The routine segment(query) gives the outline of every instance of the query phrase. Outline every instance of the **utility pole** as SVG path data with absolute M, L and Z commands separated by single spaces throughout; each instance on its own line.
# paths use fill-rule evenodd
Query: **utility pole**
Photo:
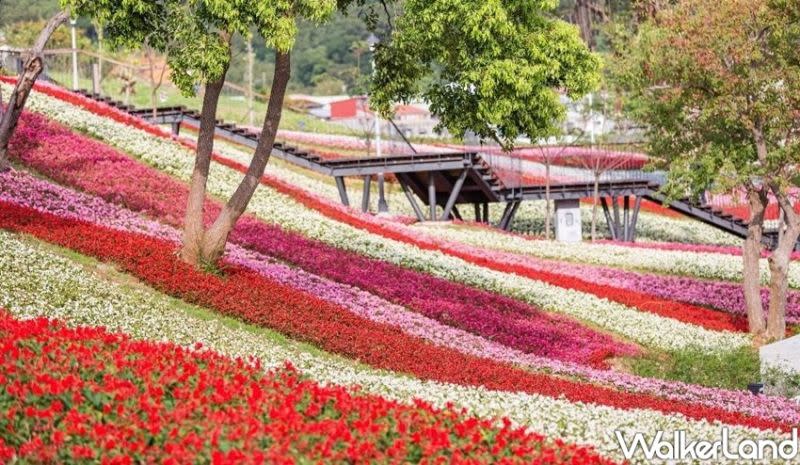
M 78 90 L 79 86 L 78 75 L 78 65 L 76 27 L 76 20 L 72 19 L 70 20 L 71 30 L 71 36 L 72 58 L 72 86 L 73 90 Z
M 378 213 L 388 213 L 388 205 L 385 198 L 385 182 L 384 173 L 380 172 L 378 175 L 378 189 L 379 193 L 378 208 Z M 381 138 L 381 128 L 380 117 L 377 111 L 374 111 L 374 126 L 376 153 L 376 157 L 382 157 Z M 375 50 L 379 40 L 372 32 L 367 40 L 367 42 L 373 55 L 372 62 L 372 71 L 374 76 L 376 70 L 374 56 Z
M 247 76 L 247 120 L 250 127 L 254 126 L 254 57 L 252 41 L 252 37 L 247 40 L 247 57 L 248 61 Z

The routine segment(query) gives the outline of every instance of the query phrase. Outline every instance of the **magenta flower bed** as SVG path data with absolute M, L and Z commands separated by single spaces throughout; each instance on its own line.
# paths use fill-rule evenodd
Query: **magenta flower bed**
M 420 337 L 438 345 L 454 349 L 463 353 L 540 370 L 545 369 L 561 375 L 573 376 L 624 390 L 649 394 L 680 402 L 689 402 L 794 424 L 800 423 L 800 406 L 786 399 L 763 396 L 754 397 L 748 393 L 700 387 L 677 382 L 648 379 L 626 374 L 595 369 L 569 362 L 564 362 L 524 353 L 478 336 L 445 325 L 353 287 L 337 283 L 273 261 L 260 254 L 231 244 L 227 254 L 227 262 L 250 269 L 262 275 L 342 306 L 354 313 L 370 320 L 395 326 L 408 334 Z M 100 199 L 40 180 L 23 173 L 0 174 L 0 200 L 34 208 L 68 218 L 79 219 L 119 230 L 136 232 L 179 242 L 179 232 L 173 228 L 153 221 Z
M 231 236 L 233 241 L 248 248 L 296 265 L 312 273 L 368 291 L 393 303 L 407 307 L 434 319 L 522 351 L 557 359 L 599 365 L 608 357 L 635 354 L 636 346 L 615 341 L 612 337 L 590 329 L 568 318 L 548 314 L 524 303 L 341 250 L 261 222 L 251 217 L 243 217 Z M 139 163 L 109 147 L 50 123 L 40 116 L 28 114 L 24 117 L 16 136 L 12 154 L 26 164 L 60 182 L 91 193 L 135 211 L 140 211 L 174 226 L 182 224 L 188 187 L 168 176 Z M 219 203 L 210 201 L 206 204 L 206 217 L 209 221 L 219 211 Z
M 688 277 L 663 275 L 620 270 L 614 268 L 557 261 L 487 249 L 485 255 L 501 263 L 519 264 L 535 270 L 550 271 L 557 269 L 559 274 L 569 276 L 620 289 L 624 289 L 668 300 L 709 307 L 742 317 L 746 316 L 743 291 L 741 285 L 732 282 L 709 280 Z M 788 290 L 787 322 L 794 324 L 800 323 L 800 291 Z M 761 290 L 765 311 L 769 302 L 769 290 L 765 288 Z

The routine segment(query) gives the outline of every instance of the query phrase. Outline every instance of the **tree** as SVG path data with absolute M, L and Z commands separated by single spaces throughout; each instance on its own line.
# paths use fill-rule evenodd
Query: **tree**
M 800 219 L 794 210 L 790 193 L 800 160 L 800 60 L 795 51 L 800 35 L 800 6 L 790 0 L 681 0 L 672 5 L 660 4 L 652 19 L 641 24 L 636 32 L 618 45 L 616 81 L 637 100 L 636 117 L 648 125 L 650 151 L 666 158 L 670 169 L 667 191 L 671 196 L 700 195 L 711 186 L 723 190 L 739 189 L 746 192 L 750 213 L 747 236 L 743 246 L 743 284 L 750 330 L 760 338 L 777 339 L 784 337 L 787 276 L 790 254 L 800 234 Z M 785 228 L 775 249 L 769 256 L 770 280 L 770 304 L 766 319 L 761 302 L 759 264 L 764 233 L 764 215 L 770 196 L 776 198 L 785 219 Z
M 43 59 L 43 51 L 46 44 L 53 33 L 58 27 L 69 19 L 69 12 L 61 11 L 52 17 L 41 31 L 29 52 L 20 75 L 14 89 L 9 97 L 7 106 L 0 120 L 0 173 L 9 170 L 8 146 L 30 92 L 36 80 L 44 68 Z
M 390 116 L 393 103 L 422 99 L 430 103 L 431 112 L 440 118 L 440 126 L 461 139 L 468 130 L 481 138 L 495 140 L 506 149 L 512 147 L 516 138 L 526 136 L 533 140 L 550 135 L 554 126 L 564 118 L 565 110 L 559 99 L 559 91 L 576 98 L 595 88 L 599 81 L 599 58 L 590 52 L 582 42 L 575 27 L 549 15 L 557 2 L 546 0 L 515 2 L 508 0 L 406 0 L 403 5 L 404 13 L 395 23 L 391 40 L 378 43 L 375 56 L 377 70 L 372 85 L 372 103 L 385 116 Z
M 366 9 L 364 16 L 373 27 L 377 26 L 376 11 L 390 11 L 385 2 L 358 0 L 284 0 L 269 2 L 248 2 L 240 0 L 166 0 L 159 2 L 120 0 L 98 0 L 80 12 L 91 15 L 104 25 L 106 37 L 128 46 L 144 43 L 144 37 L 152 37 L 151 46 L 166 52 L 173 82 L 188 94 L 197 83 L 205 84 L 196 156 L 185 220 L 181 257 L 190 264 L 215 263 L 222 255 L 228 236 L 260 182 L 275 140 L 291 66 L 290 53 L 299 25 L 326 21 L 336 9 L 346 10 L 351 4 Z M 574 27 L 545 15 L 555 2 L 548 0 L 520 3 L 509 0 L 448 0 L 426 1 L 405 1 L 403 14 L 395 24 L 386 19 L 388 34 L 376 52 L 377 76 L 372 89 L 382 115 L 389 116 L 394 102 L 422 96 L 431 102 L 433 111 L 453 134 L 463 135 L 469 129 L 512 145 L 516 136 L 543 134 L 565 113 L 557 97 L 560 89 L 577 96 L 592 88 L 598 80 L 599 59 L 583 46 Z M 203 207 L 212 152 L 217 104 L 231 60 L 231 40 L 236 33 L 247 37 L 251 28 L 257 31 L 274 52 L 275 70 L 266 114 L 256 149 L 245 177 L 210 226 L 203 223 Z M 422 81 L 427 83 L 424 92 L 415 92 Z M 424 80 L 436 71 L 436 78 Z M 174 46 L 164 50 L 170 40 Z M 77 0 L 63 0 L 71 5 Z
M 155 118 L 157 116 L 158 106 L 158 92 L 163 83 L 167 68 L 168 68 L 166 63 L 157 63 L 158 60 L 157 51 L 152 48 L 149 44 L 145 44 L 142 46 L 148 65 L 148 77 L 150 84 L 150 96 L 152 116 Z
M 195 162 L 185 217 L 181 257 L 187 262 L 198 265 L 202 263 L 213 264 L 222 256 L 229 234 L 246 207 L 259 184 L 271 152 L 281 117 L 283 101 L 290 75 L 290 52 L 297 29 L 297 20 L 302 17 L 312 21 L 323 21 L 335 10 L 336 4 L 332 0 L 315 2 L 302 1 L 244 2 L 237 0 L 214 0 L 192 1 L 170 0 L 160 2 L 101 0 L 79 11 L 91 15 L 104 25 L 106 35 L 118 45 L 134 46 L 145 42 L 165 55 L 171 71 L 170 78 L 185 94 L 192 94 L 196 84 L 205 84 Z M 231 42 L 236 33 L 249 38 L 251 27 L 259 32 L 274 52 L 275 64 L 271 93 L 256 149 L 244 178 L 210 225 L 204 224 L 204 205 L 214 139 L 217 106 L 231 60 Z M 64 0 L 71 4 L 74 0 Z

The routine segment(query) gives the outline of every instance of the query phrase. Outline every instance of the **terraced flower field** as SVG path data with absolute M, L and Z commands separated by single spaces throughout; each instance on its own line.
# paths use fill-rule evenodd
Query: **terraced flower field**
M 647 243 L 632 246 L 599 242 L 572 247 L 466 224 L 433 227 L 364 214 L 341 206 L 328 182 L 284 165 L 272 165 L 233 234 L 223 261 L 214 269 L 196 270 L 176 257 L 193 159 L 193 141 L 173 138 L 162 129 L 54 87 L 37 85 L 10 148 L 16 169 L 0 176 L 0 366 L 0 409 L 0 457 L 55 462 L 63 456 L 109 459 L 108 463 L 151 462 L 172 455 L 187 461 L 215 454 L 215 461 L 278 463 L 278 458 L 362 462 L 417 462 L 423 459 L 470 463 L 610 463 L 626 461 L 613 432 L 689 431 L 693 438 L 715 440 L 726 427 L 734 443 L 757 438 L 785 438 L 800 422 L 800 404 L 786 398 L 752 395 L 743 389 L 758 366 L 745 323 L 739 279 L 740 258 L 723 246 Z M 214 157 L 204 215 L 212 220 L 244 171 L 242 150 L 221 142 Z M 789 323 L 800 323 L 800 270 L 791 265 Z M 686 223 L 652 213 L 658 224 Z

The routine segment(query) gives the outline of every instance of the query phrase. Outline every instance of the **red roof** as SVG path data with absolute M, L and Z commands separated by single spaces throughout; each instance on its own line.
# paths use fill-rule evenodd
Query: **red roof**
M 398 115 L 428 115 L 429 113 L 428 111 L 421 108 L 410 105 L 399 105 L 395 107 L 395 113 Z

